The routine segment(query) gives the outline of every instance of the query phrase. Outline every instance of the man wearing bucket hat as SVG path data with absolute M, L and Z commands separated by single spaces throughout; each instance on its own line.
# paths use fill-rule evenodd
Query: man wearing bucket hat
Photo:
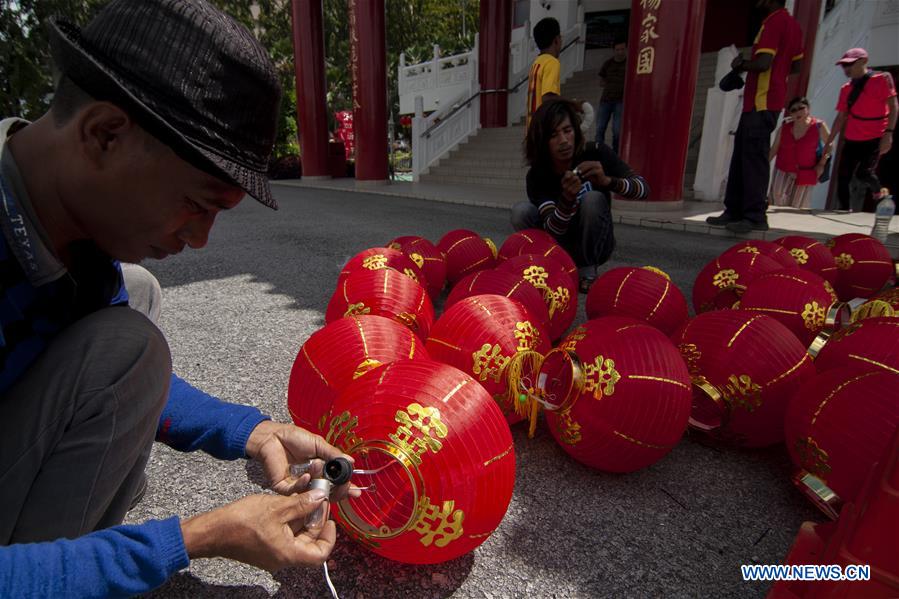
M 82 30 L 60 19 L 50 24 L 51 50 L 62 75 L 49 112 L 33 123 L 13 118 L 0 121 L 0 494 L 0 597 L 131 595 L 151 590 L 197 557 L 224 556 L 273 571 L 294 565 L 323 563 L 335 545 L 334 522 L 309 530 L 302 520 L 326 499 L 321 491 L 304 492 L 310 475 L 290 476 L 289 462 L 339 457 L 343 454 L 319 437 L 291 425 L 274 423 L 254 408 L 225 402 L 203 393 L 172 373 L 167 341 L 151 319 L 158 314 L 158 284 L 146 270 L 117 262 L 137 262 L 204 246 L 215 217 L 248 195 L 276 209 L 265 173 L 275 134 L 281 87 L 266 52 L 248 31 L 204 0 L 113 0 Z M 176 517 L 129 526 L 119 526 L 145 481 L 143 470 L 154 438 L 185 452 L 200 449 L 220 459 L 253 458 L 259 460 L 278 495 L 254 495 L 182 521 Z
M 880 156 L 890 151 L 897 118 L 897 97 L 895 85 L 889 73 L 868 70 L 868 52 L 862 48 L 851 48 L 836 63 L 850 80 L 841 87 L 837 108 L 838 112 L 828 139 L 829 144 L 841 131 L 844 139 L 837 170 L 837 189 L 840 209 L 860 211 L 864 208 L 863 201 L 868 200 L 876 205 L 881 187 L 875 172 Z M 850 181 L 857 181 L 860 193 L 852 194 Z

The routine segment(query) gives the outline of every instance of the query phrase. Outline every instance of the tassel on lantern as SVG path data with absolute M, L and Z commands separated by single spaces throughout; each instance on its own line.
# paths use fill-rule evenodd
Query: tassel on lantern
M 388 317 L 408 327 L 422 339 L 426 339 L 434 318 L 434 308 L 425 289 L 410 278 L 390 268 L 378 270 L 362 270 L 354 272 L 345 278 L 333 295 L 328 305 L 325 318 L 327 324 L 343 317 L 361 314 L 372 314 Z
M 842 301 L 849 301 L 855 298 L 869 298 L 881 291 L 894 275 L 894 266 L 889 253 L 882 243 L 868 235 L 852 233 L 835 237 L 828 242 L 838 268 L 837 280 L 835 286 L 837 294 Z
M 446 282 L 446 260 L 444 255 L 435 245 L 425 238 L 416 236 L 403 236 L 394 239 L 388 244 L 389 248 L 401 251 L 420 267 L 424 274 L 427 281 L 427 290 L 432 300 L 437 300 Z
M 798 470 L 793 481 L 825 514 L 836 519 L 841 503 L 855 501 L 867 474 L 887 446 L 899 423 L 899 402 L 897 398 L 899 374 L 883 371 L 860 371 L 849 368 L 828 370 L 812 378 L 800 387 L 790 401 L 785 420 L 786 443 L 791 457 Z
M 838 269 L 833 255 L 824 243 L 809 237 L 795 236 L 785 236 L 777 239 L 773 242 L 785 248 L 795 260 L 795 265 L 804 270 L 811 271 L 825 279 L 832 286 L 836 284 Z
M 783 441 L 783 420 L 789 399 L 802 383 L 814 375 L 815 370 L 803 344 L 782 324 L 769 316 L 741 310 L 724 310 L 699 314 L 672 337 L 688 367 L 693 383 L 693 407 L 689 424 L 692 429 L 729 444 L 751 447 L 764 447 Z
M 343 267 L 338 278 L 337 284 L 338 288 L 350 274 L 362 270 L 374 271 L 386 268 L 390 268 L 405 275 L 423 286 L 427 285 L 426 277 L 420 266 L 402 252 L 395 249 L 383 247 L 365 249 L 353 257 Z
M 464 229 L 458 229 L 446 233 L 439 241 L 437 246 L 446 258 L 446 272 L 447 280 L 451 286 L 454 285 L 466 275 L 478 271 L 492 268 L 496 266 L 497 251 L 492 241 L 481 237 L 475 232 Z
M 647 322 L 669 336 L 685 323 L 689 317 L 686 299 L 667 274 L 653 267 L 618 267 L 610 270 L 601 275 L 591 286 L 586 299 L 586 312 L 589 319 L 612 315 L 627 316 Z
M 462 299 L 447 310 L 434 324 L 426 344 L 429 354 L 433 359 L 447 363 L 474 377 L 497 401 L 510 423 L 516 423 L 523 417 L 536 417 L 531 398 L 540 359 L 551 348 L 546 331 L 534 321 L 523 305 L 514 300 L 498 295 L 479 295 Z M 523 391 L 527 391 L 526 402 L 521 402 L 520 397 Z
M 571 332 L 560 346 L 546 355 L 538 377 L 538 390 L 551 433 L 563 449 L 575 459 L 591 467 L 610 472 L 632 472 L 657 462 L 675 446 L 685 431 L 690 411 L 690 381 L 687 369 L 677 350 L 663 333 L 643 322 L 623 317 L 611 316 L 588 321 Z
M 759 276 L 783 269 L 782 265 L 767 256 L 750 252 L 733 252 L 724 254 L 705 265 L 694 281 L 692 300 L 696 313 L 732 308 L 739 300 L 749 283 Z
M 429 357 L 422 341 L 408 328 L 390 319 L 373 315 L 358 315 L 336 320 L 312 334 L 300 348 L 291 370 L 288 387 L 288 410 L 293 420 L 298 426 L 323 435 L 332 404 L 341 391 L 351 382 L 369 370 L 398 359 L 425 359 Z
M 427 360 L 402 360 L 374 369 L 351 383 L 336 399 L 325 439 L 354 458 L 353 484 L 364 489 L 359 497 L 349 497 L 337 503 L 335 519 L 353 539 L 387 559 L 410 564 L 437 564 L 465 555 L 483 543 L 498 527 L 510 503 L 515 480 L 515 452 L 509 428 L 489 394 L 468 375 L 451 366 Z

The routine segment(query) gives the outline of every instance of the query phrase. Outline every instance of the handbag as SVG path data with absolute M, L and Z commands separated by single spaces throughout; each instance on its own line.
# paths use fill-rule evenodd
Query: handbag
M 818 178 L 818 183 L 823 183 L 830 180 L 831 172 L 832 155 L 827 158 L 822 174 Z M 824 151 L 824 144 L 820 137 L 820 121 L 816 124 L 819 134 L 818 144 L 816 150 L 816 165 L 820 160 Z

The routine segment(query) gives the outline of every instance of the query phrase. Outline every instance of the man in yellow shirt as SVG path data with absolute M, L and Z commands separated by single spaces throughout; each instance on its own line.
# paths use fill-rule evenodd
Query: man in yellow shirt
M 527 101 L 527 126 L 530 126 L 531 116 L 544 101 L 550 97 L 560 95 L 560 76 L 561 66 L 558 57 L 560 53 L 562 44 L 560 25 L 555 18 L 548 17 L 539 21 L 533 31 L 533 37 L 539 49 L 540 53 L 531 66 L 529 74 Z

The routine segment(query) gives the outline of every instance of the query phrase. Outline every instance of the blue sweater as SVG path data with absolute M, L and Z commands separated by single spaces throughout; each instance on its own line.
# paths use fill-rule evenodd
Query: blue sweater
M 41 236 L 33 224 L 27 200 L 10 155 L 3 151 L 8 120 L 0 123 L 0 190 L 2 197 L 0 216 L 0 398 L 25 372 L 61 330 L 84 315 L 110 305 L 127 305 L 127 295 L 118 265 L 89 244 L 73 248 L 75 259 L 65 276 L 41 244 Z M 164 520 L 110 528 L 75 539 L 0 547 L 0 597 L 71 597 L 126 596 L 146 592 L 162 584 L 171 575 L 189 564 L 177 516 Z M 168 401 L 160 416 L 156 439 L 182 451 L 202 450 L 217 458 L 229 460 L 245 457 L 245 446 L 252 430 L 267 417 L 254 407 L 226 403 L 197 389 L 173 374 Z

